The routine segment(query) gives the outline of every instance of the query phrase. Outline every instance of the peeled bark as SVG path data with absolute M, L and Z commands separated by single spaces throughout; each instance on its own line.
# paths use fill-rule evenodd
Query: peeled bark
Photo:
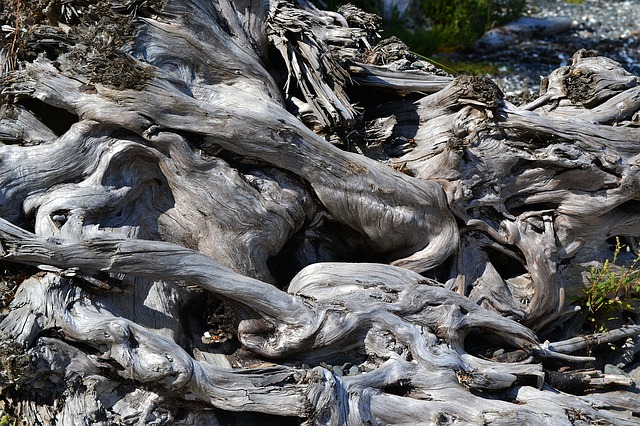
M 396 39 L 377 44 L 377 19 L 350 6 L 326 13 L 305 2 L 111 1 L 25 6 L 11 23 L 18 28 L 30 12 L 31 30 L 19 32 L 25 51 L 5 49 L 4 101 L 0 129 L 0 254 L 3 260 L 36 266 L 42 270 L 21 284 L 1 324 L 3 359 L 0 386 L 5 409 L 27 424 L 267 424 L 515 424 L 573 424 L 590 421 L 632 425 L 640 410 L 612 386 L 629 387 L 629 380 L 613 374 L 566 372 L 565 368 L 601 368 L 596 346 L 636 340 L 640 329 L 634 325 L 591 336 L 576 336 L 585 318 L 574 302 L 583 292 L 589 267 L 610 257 L 611 237 L 623 236 L 633 243 L 640 235 L 637 207 L 638 80 L 609 60 L 578 51 L 570 66 L 555 71 L 540 99 L 520 108 L 507 103 L 495 83 L 481 77 L 451 77 L 418 60 Z M 631 345 L 616 351 L 627 366 L 636 354 Z M 234 313 L 211 313 L 227 305 Z

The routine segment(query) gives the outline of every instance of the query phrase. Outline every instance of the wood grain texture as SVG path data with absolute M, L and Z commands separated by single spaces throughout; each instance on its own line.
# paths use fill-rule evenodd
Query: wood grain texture
M 499 88 L 485 77 L 449 76 L 413 56 L 397 38 L 378 42 L 378 19 L 351 6 L 329 13 L 302 1 L 232 1 L 179 0 L 146 2 L 100 1 L 90 5 L 74 1 L 39 11 L 31 4 L 29 53 L 1 79 L 3 103 L 0 119 L 0 259 L 39 267 L 41 271 L 22 282 L 0 320 L 0 406 L 27 424 L 516 424 L 635 424 L 640 411 L 626 375 L 603 374 L 604 363 L 631 366 L 638 352 L 639 326 L 630 323 L 604 333 L 582 335 L 585 314 L 574 300 L 583 294 L 589 269 L 611 257 L 615 236 L 635 249 L 640 234 L 638 162 L 640 151 L 638 79 L 608 59 L 577 51 L 569 65 L 551 74 L 540 98 L 520 108 L 505 101 Z M 597 349 L 606 344 L 616 348 L 608 355 Z M 620 261 L 631 260 L 632 251 L 620 254 Z M 625 315 L 634 323 L 635 307 Z

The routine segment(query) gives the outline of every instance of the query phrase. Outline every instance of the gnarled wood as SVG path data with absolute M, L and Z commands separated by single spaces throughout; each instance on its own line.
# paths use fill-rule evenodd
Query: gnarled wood
M 569 66 L 552 73 L 540 98 L 521 108 L 507 103 L 495 83 L 480 77 L 451 77 L 414 57 L 398 39 L 377 43 L 377 18 L 349 6 L 328 13 L 302 1 L 102 1 L 23 6 L 9 28 L 32 25 L 23 35 L 25 51 L 3 51 L 2 112 L 0 119 L 0 254 L 3 260 L 38 266 L 42 271 L 22 283 L 2 321 L 0 388 L 4 406 L 27 424 L 111 424 L 125 422 L 165 424 L 414 424 L 572 424 L 583 421 L 633 425 L 640 411 L 630 394 L 609 389 L 630 384 L 628 377 L 599 372 L 605 362 L 629 366 L 634 360 L 640 329 L 634 324 L 602 334 L 578 337 L 585 315 L 573 301 L 582 294 L 588 269 L 611 256 L 611 237 L 624 237 L 632 247 L 640 236 L 638 216 L 638 79 L 611 61 L 578 51 Z M 223 320 L 212 320 L 214 306 L 232 308 Z M 597 345 L 617 344 L 615 353 L 602 357 Z

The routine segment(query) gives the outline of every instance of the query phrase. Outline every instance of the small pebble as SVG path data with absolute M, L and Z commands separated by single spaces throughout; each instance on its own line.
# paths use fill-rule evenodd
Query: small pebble
M 627 373 L 623 370 L 616 366 L 611 364 L 606 364 L 603 371 L 605 375 L 606 374 L 620 375 L 627 376 Z
M 334 366 L 332 369 L 332 370 L 335 375 L 342 376 L 345 374 L 340 366 Z
M 505 349 L 500 349 L 496 350 L 493 354 L 494 358 L 495 357 L 502 355 L 506 352 Z
M 350 376 L 354 376 L 359 374 L 359 372 L 360 372 L 358 367 L 354 365 L 348 371 L 348 375 Z

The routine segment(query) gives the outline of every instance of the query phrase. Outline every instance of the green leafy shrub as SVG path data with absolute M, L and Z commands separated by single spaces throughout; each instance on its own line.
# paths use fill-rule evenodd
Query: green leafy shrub
M 619 319 L 625 311 L 630 312 L 635 311 L 635 302 L 640 301 L 640 259 L 638 255 L 628 266 L 617 266 L 618 256 L 625 247 L 620 243 L 620 239 L 616 236 L 616 244 L 612 261 L 607 260 L 599 267 L 591 268 L 588 278 L 589 286 L 585 291 L 584 304 L 588 310 L 587 320 L 591 325 L 593 331 L 607 331 L 606 322 Z
M 424 14 L 425 22 L 432 24 L 423 30 L 414 31 L 413 37 L 407 34 L 404 40 L 410 48 L 422 54 L 432 53 L 439 50 L 455 50 L 467 48 L 485 32 L 491 28 L 516 19 L 523 13 L 526 0 L 421 0 L 421 9 Z M 402 26 L 401 21 L 391 25 L 390 31 L 397 31 L 396 26 Z M 424 39 L 430 40 L 425 44 Z
M 466 44 L 471 42 L 479 37 L 489 25 L 491 18 L 492 2 L 485 0 L 460 0 L 451 2 L 436 0 L 422 0 L 422 7 L 427 17 L 433 21 L 433 26 L 431 31 L 438 35 L 440 46 L 452 48 L 462 47 Z
M 383 23 L 384 37 L 396 36 L 406 43 L 412 51 L 421 54 L 428 54 L 441 50 L 453 50 L 468 47 L 487 30 L 495 26 L 500 25 L 520 17 L 526 4 L 526 0 L 416 0 L 418 13 L 412 13 L 408 16 L 395 16 Z M 381 2 L 374 0 L 351 0 L 352 4 L 368 12 L 381 15 Z M 330 0 L 326 5 L 331 9 L 336 9 L 342 2 L 338 0 Z

